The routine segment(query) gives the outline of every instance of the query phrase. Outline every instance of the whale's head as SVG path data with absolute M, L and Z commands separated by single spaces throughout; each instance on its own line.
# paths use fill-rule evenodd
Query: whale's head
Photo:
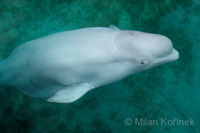
M 121 31 L 117 36 L 116 41 L 117 39 L 116 46 L 122 57 L 127 61 L 132 63 L 133 70 L 136 72 L 142 71 L 165 63 L 177 60 L 179 58 L 179 54 L 177 50 L 174 49 L 172 43 L 169 38 L 166 37 L 162 35 L 147 33 L 136 31 Z

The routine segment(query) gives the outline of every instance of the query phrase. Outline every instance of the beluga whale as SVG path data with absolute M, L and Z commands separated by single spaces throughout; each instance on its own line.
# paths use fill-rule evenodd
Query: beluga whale
M 170 39 L 162 35 L 132 30 L 121 30 L 113 25 L 106 27 L 93 27 L 61 32 L 53 34 L 34 40 L 30 41 L 15 48 L 9 56 L 8 58 L 0 62 L 0 86 L 7 87 L 12 87 L 17 89 L 30 96 L 44 99 L 49 102 L 64 103 L 70 103 L 75 101 L 91 90 L 120 80 L 132 74 L 140 72 L 165 63 L 177 60 L 179 57 L 178 51 L 174 49 Z

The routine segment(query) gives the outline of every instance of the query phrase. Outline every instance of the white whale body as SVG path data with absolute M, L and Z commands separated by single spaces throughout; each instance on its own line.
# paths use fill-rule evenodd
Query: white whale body
M 107 28 L 102 27 L 86 28 L 76 30 L 61 32 L 43 37 L 26 43 L 17 47 L 8 58 L 0 62 L 0 86 L 11 87 L 17 88 L 26 94 L 34 97 L 43 98 L 50 102 L 65 103 L 69 103 L 77 100 L 87 92 L 92 89 L 100 87 L 104 85 L 109 84 L 122 79 L 129 75 L 145 70 L 164 63 L 176 60 L 179 58 L 179 54 L 173 47 L 171 42 L 167 37 L 160 35 L 128 30 L 118 30 L 115 26 L 111 26 Z

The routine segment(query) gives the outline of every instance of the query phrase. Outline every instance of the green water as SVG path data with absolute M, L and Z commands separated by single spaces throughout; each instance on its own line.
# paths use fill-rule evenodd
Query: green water
M 171 39 L 175 48 L 180 52 L 180 60 L 160 66 L 141 73 L 135 74 L 113 84 L 93 90 L 77 101 L 70 104 L 61 104 L 49 103 L 43 100 L 30 97 L 23 94 L 13 88 L 0 88 L 0 132 L 5 133 L 179 133 L 200 133 L 200 108 L 199 104 L 200 100 L 200 59 L 200 0 L 74 0 L 0 0 L 0 55 L 1 59 L 5 59 L 15 47 L 23 43 L 43 36 L 61 31 L 70 30 L 87 27 L 107 26 L 113 24 L 123 30 L 137 30 L 165 35 Z M 174 123 L 161 124 L 160 120 L 166 118 L 169 120 L 177 119 L 186 121 L 192 119 L 195 125 L 178 125 Z M 135 120 L 140 118 L 159 121 L 157 125 L 139 125 L 135 124 Z

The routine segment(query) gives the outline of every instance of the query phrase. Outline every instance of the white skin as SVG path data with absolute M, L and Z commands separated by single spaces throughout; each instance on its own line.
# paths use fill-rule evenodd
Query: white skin
M 142 71 L 167 62 L 176 60 L 179 56 L 178 52 L 172 47 L 172 43 L 167 37 L 160 35 L 152 34 L 136 31 L 124 31 L 108 28 L 96 27 L 98 28 L 87 28 L 78 30 L 62 32 L 31 41 L 16 48 L 9 57 L 0 64 L 0 86 L 12 86 L 31 96 L 48 99 L 51 98 L 47 101 L 66 103 L 75 101 L 88 91 L 94 88 L 100 87 L 104 85 L 112 83 L 134 73 Z

